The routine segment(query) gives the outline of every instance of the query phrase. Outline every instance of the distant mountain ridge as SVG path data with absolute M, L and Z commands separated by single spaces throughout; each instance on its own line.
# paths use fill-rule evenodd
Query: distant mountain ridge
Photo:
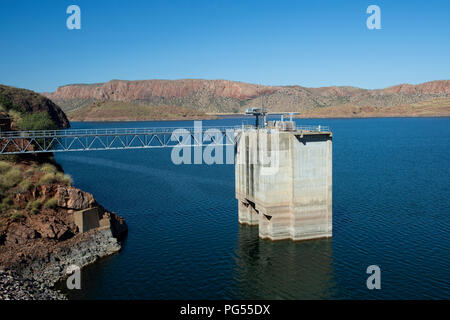
M 392 107 L 417 103 L 440 98 L 450 98 L 450 80 L 437 80 L 416 85 L 402 84 L 382 89 L 372 90 L 346 86 L 336 86 L 313 88 L 309 88 L 296 85 L 288 86 L 267 86 L 227 80 L 213 80 L 183 79 L 181 80 L 139 80 L 135 81 L 113 80 L 105 83 L 89 84 L 78 84 L 62 86 L 52 93 L 42 93 L 70 114 L 71 111 L 92 105 L 99 102 L 119 101 L 125 104 L 135 104 L 149 106 L 181 107 L 207 113 L 232 113 L 243 112 L 246 108 L 260 106 L 263 96 L 265 108 L 270 112 L 289 111 L 312 111 L 319 108 L 347 105 L 363 107 Z

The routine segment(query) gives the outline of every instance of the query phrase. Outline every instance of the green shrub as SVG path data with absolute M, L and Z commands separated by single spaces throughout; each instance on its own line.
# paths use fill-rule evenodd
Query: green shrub
M 13 202 L 10 198 L 6 197 L 8 198 L 4 198 L 0 204 L 0 214 L 7 212 L 7 211 L 13 207 Z
M 29 177 L 33 176 L 35 172 L 35 169 L 31 168 L 27 169 L 24 173 L 24 176 Z
M 13 105 L 9 99 L 5 96 L 1 94 L 0 95 L 0 104 L 2 108 L 2 110 L 8 110 L 12 108 L 13 106 Z
M 57 126 L 49 116 L 47 113 L 43 112 L 36 113 L 22 114 L 18 122 L 18 127 L 22 130 L 54 130 L 58 128 Z
M 27 204 L 26 209 L 28 211 L 32 214 L 37 214 L 39 213 L 41 208 L 42 208 L 42 202 L 38 199 L 32 201 Z
M 8 171 L 0 176 L 0 188 L 7 189 L 13 187 L 22 181 L 22 173 L 20 169 L 16 168 L 13 168 Z
M 40 208 L 42 207 L 42 203 L 41 200 L 37 199 L 36 199 L 32 201 L 27 203 L 26 209 L 29 210 L 33 208 L 41 209 Z
M 31 181 L 28 179 L 24 179 L 26 180 L 22 180 L 19 184 L 19 192 L 25 192 L 29 190 L 32 186 L 33 185 Z
M 51 173 L 56 174 L 57 172 L 57 171 L 56 167 L 48 163 L 44 163 L 46 164 L 41 165 L 39 169 L 42 172 L 47 173 Z
M 73 180 L 72 176 L 68 175 L 69 174 L 64 174 L 64 178 L 62 182 L 63 182 L 67 185 L 69 186 L 73 185 Z
M 24 158 L 22 157 L 24 156 L 17 154 L 13 155 L 9 154 L 11 155 L 0 155 L 0 161 L 4 161 L 12 163 L 15 163 Z
M 69 186 L 73 184 L 72 176 L 61 173 L 57 173 L 56 176 L 57 180 L 61 183 Z
M 48 173 L 46 174 L 40 178 L 39 183 L 39 185 L 50 184 L 56 181 L 56 177 L 54 173 Z
M 22 214 L 18 213 L 13 213 L 10 215 L 10 219 L 12 219 L 14 221 L 18 221 L 26 217 Z
M 44 207 L 49 209 L 53 209 L 57 207 L 57 202 L 58 202 L 56 198 L 54 197 L 50 199 L 44 204 Z
M 20 112 L 13 110 L 9 110 L 8 113 L 9 117 L 15 122 L 16 122 L 20 121 L 22 117 Z
M 12 164 L 6 161 L 0 161 L 0 174 L 3 174 L 10 170 L 12 168 Z

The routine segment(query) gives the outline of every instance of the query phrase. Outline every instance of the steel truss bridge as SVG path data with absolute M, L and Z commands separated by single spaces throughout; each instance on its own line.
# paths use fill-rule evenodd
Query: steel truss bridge
M 233 146 L 239 138 L 239 134 L 242 130 L 255 129 L 251 126 L 229 126 L 227 127 L 192 127 L 188 128 L 172 127 L 137 128 L 91 129 L 46 130 L 34 131 L 14 131 L 0 132 L 0 155 L 79 151 L 104 150 L 129 149 L 179 147 Z M 313 126 L 297 126 L 296 130 L 319 131 L 328 131 L 329 127 Z

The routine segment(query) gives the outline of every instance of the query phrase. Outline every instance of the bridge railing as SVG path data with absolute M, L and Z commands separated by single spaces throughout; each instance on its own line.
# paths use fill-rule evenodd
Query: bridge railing
M 121 149 L 146 148 L 173 147 L 177 145 L 186 145 L 190 143 L 193 146 L 207 145 L 211 143 L 217 145 L 232 145 L 236 143 L 236 138 L 242 131 L 255 130 L 254 126 L 237 126 L 205 127 L 201 126 L 193 127 L 164 127 L 142 128 L 69 129 L 63 130 L 17 131 L 0 132 L 0 154 L 9 154 L 76 151 L 95 150 Z M 296 126 L 290 130 L 299 130 L 320 132 L 329 131 L 327 126 Z M 267 128 L 271 130 L 279 130 L 276 128 Z
M 12 131 L 0 132 L 0 138 L 24 138 L 31 137 L 35 138 L 54 137 L 97 136 L 108 135 L 128 135 L 151 134 L 173 133 L 176 130 L 185 130 L 189 132 L 195 132 L 201 128 L 195 127 L 153 127 L 149 128 L 121 128 L 75 129 L 47 130 Z M 200 131 L 206 131 L 210 129 L 218 130 L 224 132 L 227 130 L 232 130 L 241 129 L 241 126 L 202 126 Z
M 307 126 L 302 126 L 296 125 L 294 128 L 293 126 L 291 130 L 288 131 L 298 130 L 302 131 L 321 132 L 330 132 L 330 127 L 328 126 L 323 126 L 319 125 L 315 126 L 311 125 Z M 253 126 L 241 126 L 240 129 L 247 130 L 255 130 L 255 127 Z M 277 127 L 267 127 L 268 129 L 273 130 L 282 130 L 281 128 Z
M 329 126 L 323 126 L 319 125 L 317 126 L 298 126 L 297 124 L 296 129 L 297 130 L 309 131 L 318 132 L 329 132 L 330 130 Z
M 26 138 L 63 137 L 115 135 L 128 135 L 172 133 L 176 130 L 185 130 L 189 132 L 195 132 L 200 129 L 196 127 L 150 127 L 148 128 L 109 128 L 101 129 L 103 128 L 91 129 L 73 129 L 49 130 L 12 131 L 0 132 L 0 138 Z M 202 132 L 212 129 L 224 132 L 227 130 L 243 130 L 253 129 L 256 127 L 246 125 L 245 127 L 239 126 L 204 126 L 200 128 Z M 298 130 L 310 131 L 327 132 L 331 130 L 328 126 L 297 126 L 294 128 Z

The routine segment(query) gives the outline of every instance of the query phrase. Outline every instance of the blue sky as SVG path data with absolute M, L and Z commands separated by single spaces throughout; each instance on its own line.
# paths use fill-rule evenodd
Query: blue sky
M 450 78 L 450 1 L 429 0 L 425 1 L 308 1 L 182 0 L 145 1 L 141 0 L 72 0 L 36 1 L 0 0 L 0 83 L 41 91 L 52 91 L 64 84 L 105 82 L 114 79 L 138 80 L 145 79 L 179 79 L 184 78 L 225 79 L 270 85 L 286 85 L 293 84 L 311 87 L 335 85 L 349 85 L 367 88 L 380 88 L 401 83 L 415 83 Z M 81 30 L 68 30 L 66 26 L 66 7 L 76 3 L 81 9 Z M 366 7 L 376 3 L 381 9 L 381 30 L 368 30 L 366 26 Z

